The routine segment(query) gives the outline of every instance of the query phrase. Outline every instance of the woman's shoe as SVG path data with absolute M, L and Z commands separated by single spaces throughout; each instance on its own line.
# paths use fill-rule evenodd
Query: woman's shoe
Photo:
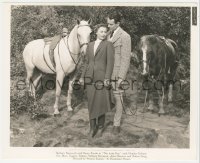
M 90 130 L 88 134 L 89 138 L 95 137 L 93 136 L 95 135 L 97 131 L 96 127 L 97 128 L 96 124 L 96 120 L 95 119 L 91 119 L 90 122 Z
M 98 131 L 98 127 L 93 128 L 95 129 L 90 129 L 89 134 L 88 132 L 88 137 L 91 138 L 92 138 L 96 135 Z
M 114 126 L 113 129 L 113 131 L 112 131 L 114 135 L 115 135 L 119 134 L 121 129 L 120 130 L 120 126 Z
M 88 137 L 91 138 L 92 138 L 93 132 L 93 130 L 91 128 L 88 134 Z
M 100 129 L 99 127 L 95 136 L 95 137 L 100 138 L 98 137 L 102 137 L 103 133 L 105 128 L 104 127 L 100 127 Z

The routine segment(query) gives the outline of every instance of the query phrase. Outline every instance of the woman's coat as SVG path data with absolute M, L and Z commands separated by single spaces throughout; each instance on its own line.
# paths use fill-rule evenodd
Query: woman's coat
M 84 78 L 84 82 L 85 86 L 84 86 L 87 90 L 88 105 L 89 113 L 89 118 L 92 119 L 97 118 L 101 115 L 105 114 L 106 112 L 112 108 L 113 98 L 111 94 L 112 89 L 109 89 L 103 85 L 105 79 L 111 79 L 112 71 L 113 73 L 114 61 L 114 48 L 112 43 L 108 41 L 101 41 L 101 42 L 97 48 L 97 49 L 94 55 L 94 42 L 89 43 L 86 53 L 86 64 L 84 67 L 81 78 Z

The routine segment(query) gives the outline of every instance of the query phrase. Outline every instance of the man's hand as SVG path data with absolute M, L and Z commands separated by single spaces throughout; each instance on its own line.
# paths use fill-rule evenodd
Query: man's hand
M 109 84 L 111 84 L 109 79 L 104 79 L 104 86 L 107 87 L 111 85 Z
M 80 85 L 84 85 L 84 80 L 85 79 L 81 78 L 79 80 Z
M 123 79 L 119 78 L 117 82 L 117 87 L 120 88 L 121 88 L 121 84 L 123 83 Z

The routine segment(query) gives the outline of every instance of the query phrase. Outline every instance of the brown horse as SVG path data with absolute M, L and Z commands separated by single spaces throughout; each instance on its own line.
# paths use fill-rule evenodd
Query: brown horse
M 163 102 L 166 89 L 168 92 L 168 102 L 172 102 L 172 93 L 173 87 L 175 80 L 176 69 L 178 64 L 178 56 L 176 52 L 177 46 L 177 45 L 173 40 L 162 37 L 164 36 L 152 35 L 144 35 L 146 36 L 142 36 L 139 42 L 138 47 L 139 53 L 139 58 L 141 58 L 142 64 L 142 74 L 148 84 L 149 100 L 149 105 L 148 109 L 152 111 L 153 109 L 154 111 L 152 97 L 153 97 L 152 93 L 153 89 L 156 90 L 159 96 L 159 110 L 158 115 L 166 113 L 163 107 Z M 149 85 L 154 86 L 150 88 Z

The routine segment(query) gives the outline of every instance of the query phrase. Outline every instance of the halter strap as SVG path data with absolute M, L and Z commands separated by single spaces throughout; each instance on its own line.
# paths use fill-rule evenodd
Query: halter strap
M 55 70 L 52 69 L 49 65 L 45 57 L 44 48 L 45 50 L 45 44 L 44 42 L 43 54 L 43 58 L 48 68 L 54 73 L 56 73 Z
M 62 65 L 60 55 L 60 50 L 59 49 L 60 45 L 60 41 L 58 44 L 58 54 L 61 67 L 65 75 L 66 76 L 67 76 Z M 75 71 L 80 60 L 80 57 L 79 57 L 77 62 L 75 62 L 75 60 L 72 56 L 70 52 L 70 55 L 73 61 L 76 66 L 75 67 Z
M 88 45 L 90 43 L 84 43 L 80 45 L 80 49 L 81 48 L 85 45 Z
M 77 37 L 77 38 L 79 42 L 80 46 L 81 49 L 84 45 L 88 45 L 88 42 L 84 43 L 81 44 L 78 38 L 78 34 Z M 80 27 L 86 26 L 90 27 L 90 25 L 78 25 L 78 29 Z
M 67 43 L 66 43 L 64 38 L 62 38 L 64 41 L 65 46 L 68 48 L 70 55 L 72 59 L 75 64 L 76 65 L 77 65 L 80 59 L 78 59 L 78 62 L 76 62 L 73 56 L 74 55 L 79 55 L 80 53 L 77 54 L 72 52 L 70 49 L 68 39 L 69 41 L 69 34 L 67 37 Z M 88 45 L 89 43 L 90 42 L 83 43 L 81 44 L 79 40 L 78 36 L 77 34 L 77 39 L 79 43 L 81 49 L 84 45 Z M 87 26 L 90 27 L 90 25 L 78 25 L 77 29 L 78 28 L 83 27 L 83 26 Z

